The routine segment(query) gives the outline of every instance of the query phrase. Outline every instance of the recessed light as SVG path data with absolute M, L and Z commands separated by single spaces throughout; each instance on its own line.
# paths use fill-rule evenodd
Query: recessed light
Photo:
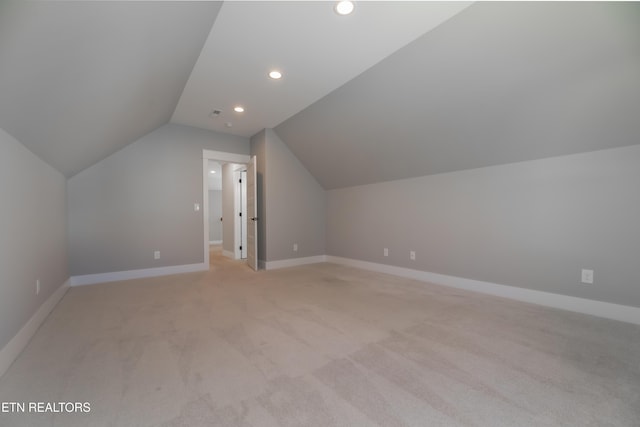
M 210 172 L 211 174 L 215 174 L 217 172 L 215 170 L 211 170 Z
M 353 11 L 355 7 L 353 2 L 351 1 L 340 1 L 336 3 L 335 8 L 336 13 L 340 15 L 347 15 L 353 12 Z
M 280 71 L 276 70 L 271 70 L 273 71 L 269 72 L 269 77 L 272 79 L 277 79 L 275 80 L 282 78 L 282 74 Z
M 234 111 L 238 113 L 241 113 L 245 111 L 244 107 L 240 106 L 236 106 L 235 108 L 234 106 Z

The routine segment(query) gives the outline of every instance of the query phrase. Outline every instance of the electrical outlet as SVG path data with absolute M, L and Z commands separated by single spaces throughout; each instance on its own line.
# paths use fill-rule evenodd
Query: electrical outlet
M 298 245 L 299 244 L 295 243 L 293 245 L 293 251 L 296 252 L 298 251 Z
M 194 211 L 196 212 L 200 211 L 200 204 L 196 202 L 195 204 L 194 202 Z
M 154 259 L 160 259 L 160 251 L 155 251 L 154 254 Z
M 581 272 L 581 282 L 585 284 L 593 284 L 594 282 L 594 271 L 590 269 L 582 269 Z
M 415 261 L 416 259 L 416 255 L 415 251 L 410 251 L 410 260 L 411 260 Z
M 389 256 L 389 250 L 388 248 L 384 248 L 384 256 L 387 257 Z
M 40 285 L 40 281 L 38 278 L 36 281 L 36 294 L 37 296 L 40 292 L 41 287 Z

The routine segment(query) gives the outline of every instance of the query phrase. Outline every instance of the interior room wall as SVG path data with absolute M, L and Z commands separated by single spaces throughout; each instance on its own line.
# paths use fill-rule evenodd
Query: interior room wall
M 204 257 L 203 239 L 204 235 L 203 210 L 195 211 L 194 204 L 198 203 L 202 207 L 203 188 L 202 149 L 242 154 L 249 154 L 249 139 L 175 124 L 167 124 L 150 133 L 100 162 L 68 179 L 69 252 L 71 276 L 203 263 Z M 162 256 L 157 261 L 153 255 L 157 249 Z
M 422 177 L 328 191 L 327 212 L 327 254 L 331 255 L 560 294 L 640 307 L 640 272 L 637 267 L 640 250 L 640 190 L 640 145 L 627 147 Z M 581 268 L 594 269 L 595 284 L 589 285 L 580 283 Z M 416 261 L 409 260 L 410 250 L 416 251 Z M 385 246 L 390 251 L 388 257 L 382 256 Z
M 289 259 L 325 255 L 325 225 L 326 195 L 325 191 L 271 128 L 264 131 L 264 142 L 263 184 L 265 218 L 266 262 Z M 294 243 L 298 244 L 298 251 L 293 250 Z M 256 141 L 258 148 L 260 143 Z
M 66 180 L 63 175 L 38 158 L 4 130 L 0 129 L 0 242 L 0 350 L 8 343 L 54 291 L 69 279 L 66 233 Z M 36 282 L 39 278 L 41 286 L 40 294 L 36 295 Z
M 209 190 L 209 241 L 212 242 L 222 241 L 223 237 L 222 232 L 222 223 L 220 219 L 222 216 L 222 190 Z

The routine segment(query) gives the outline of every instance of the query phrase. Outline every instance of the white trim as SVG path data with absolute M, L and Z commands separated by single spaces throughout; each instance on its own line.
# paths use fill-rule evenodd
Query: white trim
M 269 270 L 299 266 L 303 265 L 319 263 L 326 262 L 326 255 L 320 255 L 318 256 L 314 256 L 299 258 L 288 259 L 264 262 L 264 269 Z
M 504 285 L 422 271 L 334 256 L 325 256 L 328 262 L 379 272 L 441 285 L 483 293 L 550 307 L 567 310 L 640 325 L 640 308 L 587 299 Z
M 210 246 L 211 245 L 222 244 L 223 241 L 221 240 L 215 240 L 213 241 L 209 241 Z
M 93 274 L 70 277 L 70 286 L 76 286 L 89 285 L 101 283 L 121 281 L 135 279 L 186 273 L 209 270 L 205 263 L 192 264 L 144 269 L 105 273 Z
M 24 325 L 20 330 L 0 351 L 0 378 L 3 375 L 28 344 L 31 339 L 35 334 L 41 325 L 65 294 L 69 288 L 69 280 L 67 280 L 56 290 L 50 296 L 38 309 L 34 314 Z
M 211 160 L 215 160 L 223 162 L 238 163 L 246 163 L 250 162 L 250 155 L 246 154 L 240 154 L 218 151 L 203 149 L 203 159 Z
M 227 250 L 223 250 L 223 256 L 224 256 L 231 259 L 236 260 L 234 252 L 229 251 Z

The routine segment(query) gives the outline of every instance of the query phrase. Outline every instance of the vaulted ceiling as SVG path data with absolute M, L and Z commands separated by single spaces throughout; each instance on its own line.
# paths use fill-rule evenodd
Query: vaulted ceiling
M 486 2 L 473 5 L 275 128 L 276 132 L 326 189 L 344 187 L 603 149 L 640 143 L 640 3 L 556 2 Z
M 223 5 L 172 117 L 172 122 L 249 137 L 266 128 L 272 128 L 358 75 L 392 53 L 467 7 L 470 2 L 413 2 L 403 3 L 371 1 L 358 3 L 356 12 L 348 16 L 340 16 L 334 12 L 334 2 L 326 1 L 233 1 Z M 271 69 L 281 70 L 284 77 L 278 81 L 267 78 Z M 235 113 L 232 108 L 239 104 L 246 109 L 242 114 Z M 222 112 L 218 117 L 209 117 L 214 108 Z
M 640 143 L 640 3 L 552 3 L 357 2 L 355 13 L 343 17 L 333 13 L 334 2 L 184 2 L 4 1 L 0 3 L 0 126 L 67 176 L 71 176 L 169 121 L 247 137 L 264 128 L 272 128 L 325 188 L 330 189 Z M 266 77 L 271 68 L 281 69 L 285 77 L 277 82 Z M 236 104 L 246 108 L 242 114 L 231 111 Z M 214 109 L 222 111 L 218 117 L 209 117 Z
M 48 163 L 69 177 L 102 159 L 169 121 L 220 8 L 220 3 L 206 2 L 116 2 L 14 1 L 2 0 L 0 4 L 0 126 Z

